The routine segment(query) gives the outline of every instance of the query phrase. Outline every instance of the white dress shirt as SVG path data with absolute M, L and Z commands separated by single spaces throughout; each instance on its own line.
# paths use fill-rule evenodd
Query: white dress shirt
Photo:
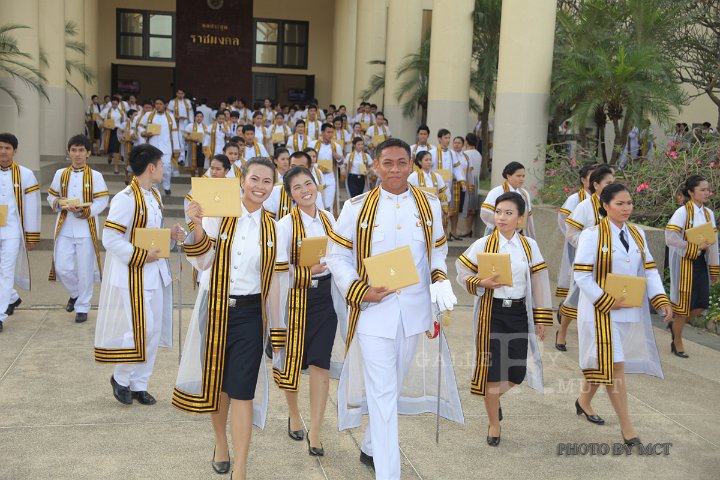
M 493 290 L 493 297 L 503 299 L 521 299 L 527 297 L 527 284 L 526 277 L 528 267 L 527 256 L 519 238 L 516 232 L 511 240 L 507 240 L 502 234 L 498 234 L 499 240 L 498 253 L 510 255 L 511 266 L 513 285 L 500 287 Z
M 0 170 L 0 205 L 8 205 L 6 226 L 0 226 L 0 239 L 14 239 L 23 237 L 19 214 L 15 198 L 14 187 L 12 181 L 12 172 L 9 168 L 8 170 Z
M 261 293 L 261 250 L 260 241 L 262 208 L 250 214 L 242 203 L 242 214 L 237 223 L 231 251 L 230 288 L 230 295 L 251 295 Z

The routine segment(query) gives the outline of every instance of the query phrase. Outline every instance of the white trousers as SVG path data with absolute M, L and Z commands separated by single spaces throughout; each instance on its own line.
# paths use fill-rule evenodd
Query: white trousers
M 171 154 L 165 154 L 162 156 L 163 168 L 163 180 L 162 184 L 164 190 L 171 190 L 171 176 L 177 176 L 177 172 L 174 171 L 174 167 Z
M 8 317 L 5 313 L 10 303 L 14 303 L 20 297 L 14 287 L 15 270 L 20 247 L 21 238 L 14 238 L 12 239 L 0 239 L 0 322 L 2 322 Z
M 363 360 L 364 379 L 367 399 L 369 420 L 361 448 L 367 454 L 373 456 L 377 480 L 399 480 L 401 475 L 398 430 L 398 400 L 404 378 L 413 359 L 418 339 L 416 335 L 406 337 L 400 321 L 395 340 L 356 333 L 356 337 L 359 344 Z
M 149 379 L 152 374 L 160 340 L 164 307 L 163 302 L 163 292 L 162 288 L 144 291 L 145 318 L 146 328 L 146 362 L 138 364 L 120 364 L 115 367 L 114 377 L 118 384 L 129 387 L 131 391 L 147 391 Z M 123 296 L 124 309 L 128 317 L 127 321 L 131 323 L 130 297 L 129 292 Z
M 322 198 L 325 209 L 329 211 L 334 213 L 335 208 L 335 204 L 336 184 L 335 177 L 333 172 L 329 173 L 323 173 L 323 181 L 326 186 L 322 193 Z
M 90 309 L 94 280 L 94 274 L 96 262 L 96 257 L 91 237 L 77 238 L 68 237 L 60 235 L 56 240 L 54 261 L 56 275 L 68 292 L 71 298 L 77 298 L 74 309 L 78 313 L 88 313 Z

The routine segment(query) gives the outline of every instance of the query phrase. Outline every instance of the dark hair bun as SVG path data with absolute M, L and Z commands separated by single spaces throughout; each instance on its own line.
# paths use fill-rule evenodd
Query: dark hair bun
M 682 193 L 686 198 L 690 199 L 690 192 L 693 192 L 694 190 L 702 181 L 706 181 L 706 179 L 700 175 L 691 175 L 686 181 L 682 189 Z
M 518 162 L 514 161 L 509 163 L 504 167 L 502 174 L 503 178 L 507 178 L 509 175 L 513 175 L 517 170 L 523 169 L 525 168 L 523 164 L 522 164 Z

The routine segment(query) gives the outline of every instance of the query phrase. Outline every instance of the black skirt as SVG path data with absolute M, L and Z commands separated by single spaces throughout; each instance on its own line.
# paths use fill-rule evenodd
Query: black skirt
M 117 129 L 112 129 L 109 135 L 110 135 L 108 144 L 107 153 L 120 153 L 120 142 L 117 135 Z
M 324 369 L 330 369 L 330 362 L 338 321 L 333 304 L 331 292 L 331 276 L 319 280 L 317 288 L 308 288 L 304 351 L 302 362 L 302 370 L 307 369 L 310 365 Z
M 263 327 L 261 294 L 242 297 L 238 297 L 242 302 L 239 306 L 229 308 L 223 374 L 222 391 L 228 394 L 231 399 L 244 400 L 253 400 L 255 392 L 263 350 Z
M 692 288 L 690 299 L 690 310 L 697 309 L 707 310 L 709 307 L 709 301 L 710 289 L 708 268 L 704 252 L 703 252 L 693 261 Z
M 511 307 L 502 307 L 502 300 L 493 300 L 490 324 L 490 362 L 487 381 L 492 382 L 509 381 L 515 384 L 521 384 L 526 376 L 527 364 L 528 336 L 528 318 L 525 304 L 514 302 Z

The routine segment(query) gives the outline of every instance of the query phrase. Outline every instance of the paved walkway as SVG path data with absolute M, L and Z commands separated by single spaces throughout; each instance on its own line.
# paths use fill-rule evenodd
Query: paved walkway
M 460 304 L 447 330 L 466 420 L 465 426 L 442 421 L 440 446 L 434 442 L 435 418 L 431 415 L 400 418 L 403 479 L 533 478 L 541 475 L 553 478 L 607 478 L 634 477 L 714 479 L 720 470 L 720 424 L 717 405 L 720 394 L 720 351 L 686 340 L 687 360 L 670 355 L 668 332 L 655 329 L 666 380 L 640 376 L 629 377 L 630 413 L 643 441 L 672 443 L 668 456 L 557 456 L 558 443 L 621 442 L 619 428 L 606 394 L 600 391 L 593 406 L 608 424 L 596 427 L 575 415 L 573 403 L 580 387 L 576 333 L 573 326 L 565 354 L 553 349 L 554 328 L 550 328 L 543 353 L 546 393 L 542 396 L 522 385 L 503 399 L 504 417 L 501 447 L 489 448 L 485 442 L 487 420 L 481 398 L 469 395 L 472 341 L 471 297 L 459 294 Z M 0 334 L 0 479 L 220 479 L 210 468 L 213 440 L 209 417 L 181 413 L 170 406 L 170 396 L 177 371 L 178 347 L 160 352 L 149 390 L 158 398 L 157 406 L 122 406 L 113 399 L 109 383 L 111 367 L 94 363 L 92 353 L 96 310 L 86 324 L 74 325 L 73 316 L 60 308 L 67 299 L 62 286 L 45 281 L 51 252 L 44 250 L 33 255 L 34 288 Z M 362 430 L 337 432 L 336 381 L 332 381 L 323 439 L 327 456 L 319 460 L 308 456 L 305 443 L 294 442 L 285 435 L 287 413 L 281 393 L 273 387 L 266 430 L 254 432 L 249 463 L 249 479 L 373 479 L 372 472 L 358 462 Z M 185 300 L 189 304 L 194 300 L 188 270 L 183 271 Z M 309 412 L 307 380 L 301 385 L 301 411 Z M 190 313 L 189 305 L 184 313 L 186 328 Z

